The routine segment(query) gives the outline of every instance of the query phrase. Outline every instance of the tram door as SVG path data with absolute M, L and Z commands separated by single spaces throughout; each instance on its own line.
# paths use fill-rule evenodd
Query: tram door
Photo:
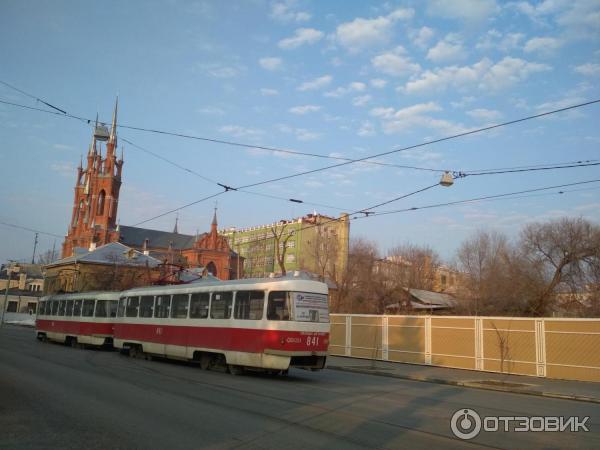
M 170 316 L 170 325 L 165 332 L 165 351 L 168 356 L 185 358 L 186 356 L 188 341 L 188 332 L 189 328 L 181 324 L 187 319 L 189 306 L 190 294 L 174 294 L 171 299 Z
M 154 326 L 154 332 L 152 338 L 152 342 L 151 346 L 148 350 L 152 353 L 163 355 L 166 355 L 166 343 L 168 326 L 166 326 L 170 313 L 171 299 L 171 295 L 157 295 L 155 300 L 154 311 L 154 318 L 166 319 L 165 320 L 157 321 Z

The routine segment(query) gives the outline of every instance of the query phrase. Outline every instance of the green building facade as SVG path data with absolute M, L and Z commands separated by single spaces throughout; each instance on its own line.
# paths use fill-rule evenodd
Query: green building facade
M 241 229 L 231 228 L 219 231 L 219 234 L 227 238 L 231 249 L 245 258 L 243 270 L 244 277 L 263 277 L 282 272 L 278 259 L 277 248 L 279 248 L 279 258 L 283 262 L 286 272 L 301 270 L 312 272 L 323 278 L 337 280 L 347 265 L 349 238 L 349 218 L 346 213 L 337 218 L 316 214 L 309 214 L 299 218 L 263 225 Z

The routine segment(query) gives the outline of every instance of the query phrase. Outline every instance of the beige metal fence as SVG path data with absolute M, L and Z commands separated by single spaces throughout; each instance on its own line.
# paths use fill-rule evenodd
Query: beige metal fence
M 330 354 L 335 355 L 467 369 L 564 379 L 600 382 L 600 319 L 578 319 L 481 317 L 392 316 L 332 314 L 331 319 Z

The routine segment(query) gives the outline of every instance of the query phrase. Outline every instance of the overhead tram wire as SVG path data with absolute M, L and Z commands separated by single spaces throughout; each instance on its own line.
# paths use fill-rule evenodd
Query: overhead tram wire
M 542 113 L 489 126 L 406 147 L 395 149 L 377 154 L 355 159 L 331 156 L 272 147 L 262 146 L 190 135 L 179 133 L 147 128 L 118 124 L 119 128 L 146 132 L 209 142 L 239 147 L 260 149 L 275 152 L 292 154 L 345 161 L 338 164 L 324 167 L 265 181 L 243 187 L 249 187 L 318 172 L 359 162 L 369 164 L 390 165 L 394 167 L 437 172 L 443 172 L 447 170 L 409 166 L 405 166 L 389 163 L 383 163 L 375 161 L 368 161 L 371 159 L 417 148 L 490 130 L 574 109 L 599 103 L 600 99 L 590 101 Z M 58 114 L 54 112 L 1 100 L 0 103 L 48 113 Z M 69 114 L 49 104 L 49 106 L 62 112 L 61 116 L 68 117 L 89 123 L 93 120 Z M 38 98 L 15 88 L 7 83 L 3 83 L 37 100 Z
M 259 182 L 248 185 L 242 186 L 244 188 L 257 186 L 305 175 L 311 174 L 330 169 L 344 166 L 358 162 L 362 162 L 367 159 L 390 155 L 391 154 L 414 149 L 446 141 L 479 133 L 522 122 L 531 120 L 590 105 L 600 103 L 600 99 L 591 101 L 546 112 L 485 127 L 425 142 L 384 152 L 347 162 L 310 170 Z
M 157 158 L 177 168 L 200 178 L 209 183 L 222 187 L 228 186 L 224 184 L 203 175 L 196 171 L 183 166 L 139 145 L 134 143 L 128 139 L 120 136 L 121 140 L 136 148 Z M 319 203 L 305 201 L 300 199 L 293 198 L 289 198 L 268 194 L 245 190 L 246 189 L 236 189 L 230 188 L 229 190 L 245 193 L 251 195 L 280 200 L 294 203 L 327 208 L 342 211 L 347 211 L 348 209 L 341 208 L 336 206 Z
M 531 189 L 512 192 L 479 197 L 468 199 L 442 203 L 435 204 L 389 211 L 375 212 L 367 217 L 380 216 L 420 210 L 436 208 L 438 207 L 451 206 L 459 204 L 490 200 L 524 194 L 568 187 L 600 182 L 600 179 L 594 179 L 585 181 L 563 184 Z M 351 220 L 355 220 L 365 218 L 359 215 Z
M 26 227 L 2 221 L 0 221 L 0 225 L 22 230 L 34 233 L 37 233 L 53 237 L 59 238 L 63 238 L 64 236 L 59 235 L 52 233 Z
M 552 165 L 523 166 L 514 168 L 506 168 L 502 170 L 487 169 L 487 171 L 480 171 L 477 173 L 469 171 L 462 172 L 453 172 L 455 178 L 463 178 L 469 176 L 488 175 L 536 171 L 595 166 L 600 165 L 600 162 L 591 162 L 599 160 L 586 160 L 568 163 Z M 348 211 L 352 208 L 342 208 L 331 205 L 306 201 L 251 191 L 239 188 L 229 188 L 232 190 L 257 196 L 290 202 L 333 209 L 340 211 Z M 191 169 L 187 168 L 160 155 L 136 144 L 125 138 L 121 137 L 123 141 L 155 157 L 191 174 L 199 177 L 204 180 L 219 186 L 223 187 L 224 185 L 201 174 Z

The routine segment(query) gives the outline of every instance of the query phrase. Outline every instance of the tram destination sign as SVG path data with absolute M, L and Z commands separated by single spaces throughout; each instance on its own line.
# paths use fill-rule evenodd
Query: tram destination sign
M 293 296 L 295 316 L 295 320 L 309 322 L 320 322 L 325 323 L 329 322 L 328 300 L 328 296 L 324 294 L 297 292 L 293 292 Z

